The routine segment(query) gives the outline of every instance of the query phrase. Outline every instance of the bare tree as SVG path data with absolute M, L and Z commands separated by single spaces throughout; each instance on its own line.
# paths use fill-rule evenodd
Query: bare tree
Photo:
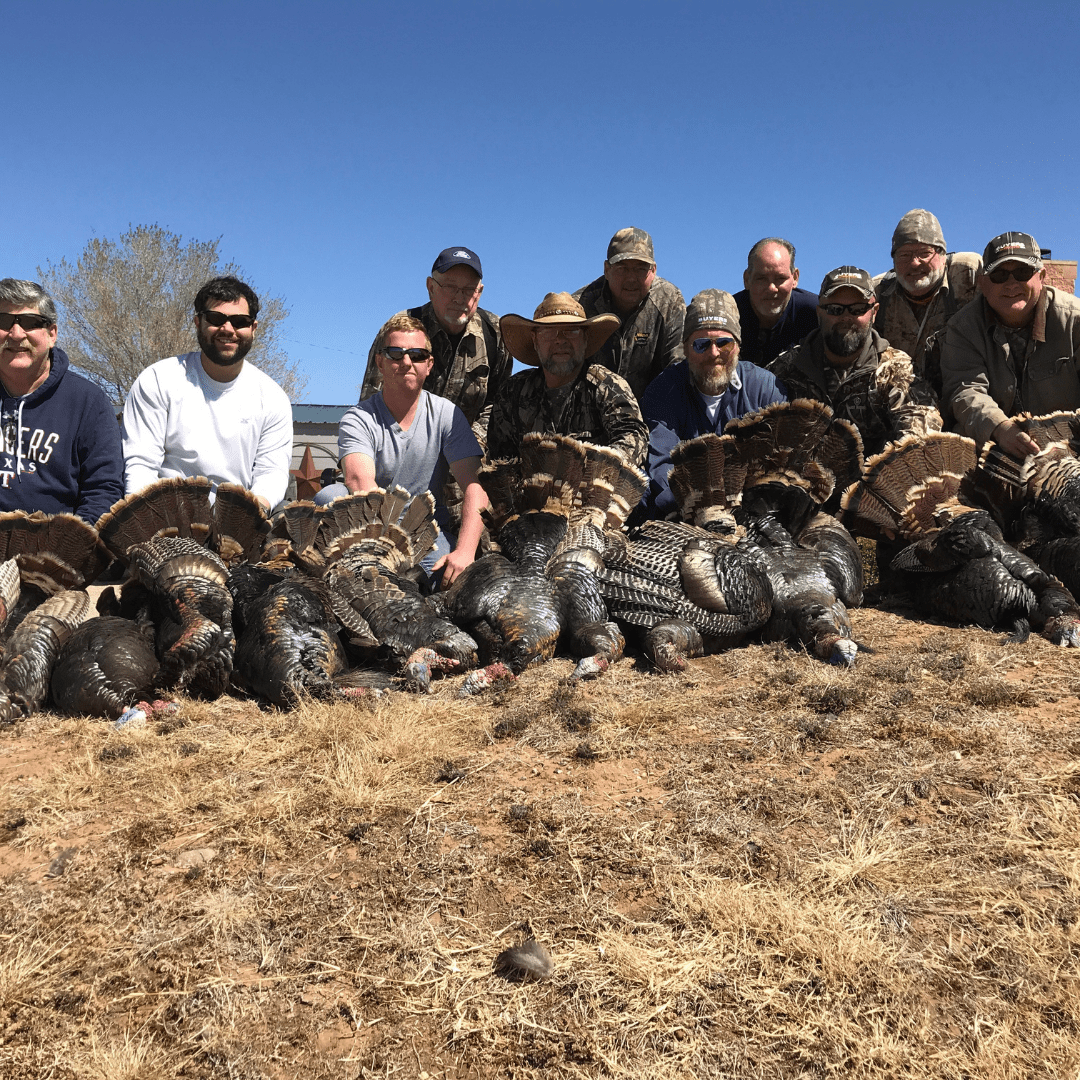
M 220 240 L 182 242 L 182 238 L 156 225 L 132 227 L 117 240 L 92 239 L 72 266 L 66 259 L 37 268 L 41 283 L 60 308 L 59 342 L 74 365 L 101 387 L 115 404 L 122 404 L 139 372 L 158 359 L 198 349 L 193 322 L 193 300 L 200 287 L 212 277 L 229 274 L 244 277 L 236 264 L 219 264 L 218 247 Z M 302 393 L 307 381 L 279 344 L 279 333 L 287 311 L 282 297 L 260 298 L 259 327 L 248 360 L 280 384 L 294 403 Z

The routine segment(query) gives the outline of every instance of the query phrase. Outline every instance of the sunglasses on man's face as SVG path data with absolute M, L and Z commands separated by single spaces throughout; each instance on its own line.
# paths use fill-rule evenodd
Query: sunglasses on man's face
M 862 302 L 850 304 L 827 304 L 819 305 L 820 309 L 830 316 L 837 317 L 847 313 L 857 318 L 862 316 L 872 309 L 874 303 Z
M 9 332 L 16 323 L 26 332 L 42 329 L 53 325 L 52 321 L 44 316 L 36 314 L 26 314 L 0 313 L 0 331 Z
M 423 363 L 430 359 L 432 355 L 429 350 L 422 348 L 407 348 L 387 346 L 383 348 L 382 353 L 386 358 L 395 363 L 399 363 L 407 356 L 413 364 Z
M 997 285 L 1004 284 L 1011 277 L 1020 282 L 1026 282 L 1037 273 L 1037 268 L 1025 264 L 1009 269 L 1002 267 L 995 270 L 987 275 L 990 281 Z
M 731 352 L 736 343 L 734 337 L 725 337 L 717 338 L 705 337 L 694 339 L 691 343 L 692 350 L 697 354 L 702 355 L 708 352 L 714 345 L 720 353 Z
M 251 327 L 256 320 L 251 315 L 233 314 L 227 314 L 219 311 L 205 310 L 199 313 L 211 327 L 220 328 L 230 322 L 235 330 L 242 330 Z

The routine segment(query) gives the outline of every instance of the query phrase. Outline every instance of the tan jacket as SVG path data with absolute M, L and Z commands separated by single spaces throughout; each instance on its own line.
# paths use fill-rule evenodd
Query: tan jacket
M 945 400 L 950 402 L 958 430 L 980 443 L 988 442 L 995 427 L 1022 410 L 1036 414 L 1080 408 L 1080 299 L 1045 285 L 1037 305 L 1025 357 L 1012 355 L 1006 332 L 994 319 L 992 311 L 981 294 L 963 309 L 947 325 L 942 361 Z

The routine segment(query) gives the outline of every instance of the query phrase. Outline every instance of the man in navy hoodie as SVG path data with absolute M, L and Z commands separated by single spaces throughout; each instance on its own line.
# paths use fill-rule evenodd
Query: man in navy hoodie
M 93 524 L 124 492 L 120 432 L 115 413 L 104 393 L 88 380 L 70 370 L 67 355 L 57 347 L 57 322 L 54 302 L 37 283 L 9 278 L 0 280 L 0 496 L 0 510 L 41 510 L 47 513 L 70 512 Z
M 646 468 L 651 484 L 642 501 L 641 511 L 648 517 L 666 517 L 678 509 L 667 479 L 672 468 L 671 451 L 679 442 L 709 433 L 722 433 L 727 421 L 787 399 L 771 374 L 754 364 L 739 359 L 741 333 L 738 309 L 731 294 L 720 290 L 704 290 L 695 296 L 686 309 L 683 336 L 684 361 L 667 367 L 649 385 L 642 400 L 642 413 L 651 431 Z

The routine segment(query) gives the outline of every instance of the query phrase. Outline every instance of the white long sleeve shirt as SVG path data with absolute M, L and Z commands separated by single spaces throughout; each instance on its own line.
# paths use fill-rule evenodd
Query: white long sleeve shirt
M 235 380 L 226 383 L 211 379 L 202 366 L 199 351 L 159 361 L 144 370 L 132 386 L 123 410 L 123 448 L 125 467 L 125 494 L 130 495 L 160 478 L 204 475 L 215 485 L 224 482 L 239 483 L 275 507 L 285 496 L 292 453 L 292 411 L 287 395 L 272 379 L 246 362 Z

